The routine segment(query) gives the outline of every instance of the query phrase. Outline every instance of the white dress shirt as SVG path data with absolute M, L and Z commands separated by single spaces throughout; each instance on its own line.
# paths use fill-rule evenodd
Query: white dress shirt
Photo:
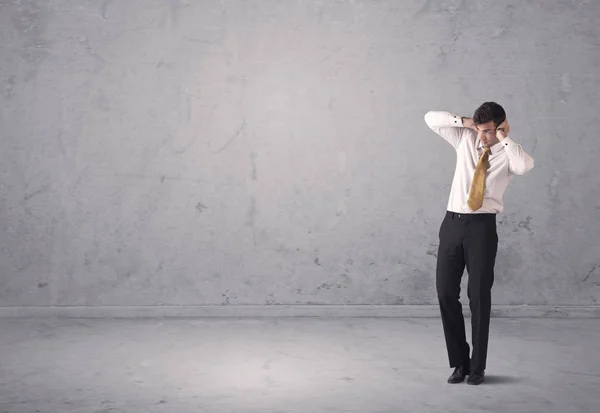
M 449 199 L 447 210 L 458 213 L 499 213 L 503 211 L 503 195 L 507 186 L 513 175 L 523 175 L 532 169 L 534 165 L 534 159 L 523 150 L 521 146 L 508 137 L 492 146 L 489 158 L 489 166 L 486 174 L 483 204 L 481 208 L 475 211 L 471 210 L 467 203 L 470 190 L 476 166 L 480 157 L 483 153 L 483 145 L 474 130 L 463 126 L 461 117 L 445 111 L 429 111 L 424 117 L 426 124 L 435 132 L 453 146 L 457 153 L 457 162 Z

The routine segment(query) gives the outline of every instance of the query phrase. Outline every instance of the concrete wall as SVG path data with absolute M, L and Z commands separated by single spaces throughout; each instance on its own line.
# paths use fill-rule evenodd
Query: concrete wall
M 429 110 L 447 110 L 469 117 L 480 103 L 492 99 L 506 108 L 513 138 L 536 159 L 534 171 L 513 180 L 505 196 L 505 211 L 499 218 L 499 247 L 493 296 L 494 304 L 594 304 L 600 297 L 600 217 L 598 105 L 600 98 L 600 1 L 447 1 L 154 0 L 22 0 L 0 0 L 0 306 L 100 305 L 301 304 L 436 304 L 435 269 L 439 227 L 446 207 L 455 161 L 453 149 L 424 125 L 423 115 Z

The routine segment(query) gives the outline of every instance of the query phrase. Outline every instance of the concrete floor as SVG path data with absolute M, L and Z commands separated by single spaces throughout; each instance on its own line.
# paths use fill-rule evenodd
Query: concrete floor
M 446 384 L 446 380 L 452 370 L 448 365 L 440 319 L 358 318 L 329 319 L 309 318 L 272 318 L 268 319 L 0 319 L 0 412 L 104 412 L 160 412 L 179 413 L 202 412 L 370 412 L 561 412 L 600 412 L 600 319 L 492 319 L 486 383 L 478 386 Z

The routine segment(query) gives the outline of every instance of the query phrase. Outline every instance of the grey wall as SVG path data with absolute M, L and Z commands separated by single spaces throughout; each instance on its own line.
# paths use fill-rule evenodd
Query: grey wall
M 435 269 L 439 227 L 446 207 L 455 163 L 454 150 L 423 123 L 427 110 L 446 110 L 469 117 L 480 103 L 491 99 L 506 107 L 512 137 L 534 157 L 537 166 L 527 175 L 514 178 L 505 195 L 505 211 L 499 218 L 499 247 L 492 301 L 497 304 L 594 304 L 600 297 L 600 219 L 598 110 L 600 53 L 600 1 L 296 1 L 0 0 L 0 306 L 206 304 L 436 304 Z

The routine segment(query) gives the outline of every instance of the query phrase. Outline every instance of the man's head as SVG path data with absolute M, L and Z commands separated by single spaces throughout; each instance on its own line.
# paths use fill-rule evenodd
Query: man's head
M 486 147 L 490 147 L 499 142 L 498 138 L 496 136 L 496 129 L 506 118 L 506 114 L 502 106 L 494 102 L 485 102 L 478 108 L 476 110 L 473 117 L 473 121 L 478 131 L 478 136 L 482 143 Z

